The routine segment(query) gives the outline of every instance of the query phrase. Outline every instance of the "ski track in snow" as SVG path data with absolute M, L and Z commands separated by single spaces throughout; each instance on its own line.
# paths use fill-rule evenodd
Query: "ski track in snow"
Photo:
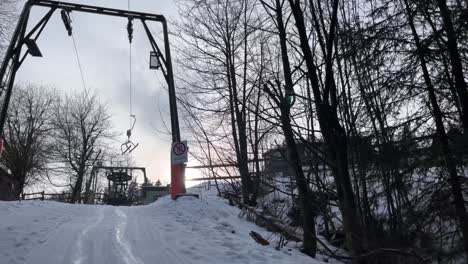
M 92 230 L 95 229 L 100 226 L 103 220 L 104 216 L 104 210 L 99 210 L 98 217 L 95 223 L 91 225 L 89 225 L 81 231 L 80 235 L 76 243 L 76 250 L 73 255 L 74 255 L 72 262 L 73 264 L 77 264 L 88 263 L 90 263 L 86 261 L 87 257 L 83 251 L 83 245 L 88 237 L 88 233 Z
M 127 215 L 121 210 L 117 208 L 115 212 L 119 219 L 119 221 L 117 222 L 115 234 L 116 240 L 121 247 L 122 251 L 122 257 L 126 264 L 143 264 L 143 262 L 138 257 L 134 256 L 133 252 L 132 251 L 131 246 L 124 236 L 127 224 Z

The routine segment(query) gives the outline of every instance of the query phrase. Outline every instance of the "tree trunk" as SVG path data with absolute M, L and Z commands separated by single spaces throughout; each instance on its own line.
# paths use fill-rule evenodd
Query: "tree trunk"
M 82 171 L 80 170 L 77 174 L 77 179 L 74 186 L 73 185 L 72 192 L 71 203 L 75 203 L 80 200 L 81 193 L 83 181 L 84 175 L 84 171 Z
M 308 71 L 308 76 L 310 80 L 317 110 L 317 115 L 327 149 L 329 160 L 332 165 L 332 170 L 336 185 L 340 208 L 343 218 L 344 229 L 348 246 L 354 256 L 360 255 L 364 252 L 362 231 L 349 173 L 348 168 L 347 145 L 346 134 L 343 128 L 339 123 L 336 108 L 332 108 L 327 99 L 329 96 L 323 97 L 321 92 L 320 83 L 311 49 L 309 45 L 309 40 L 304 20 L 304 16 L 301 6 L 301 1 L 297 0 L 289 0 L 290 6 L 295 19 L 295 23 L 299 34 L 301 50 L 302 50 Z M 332 73 L 328 72 L 328 80 L 332 79 Z M 326 67 L 331 72 L 333 67 Z M 329 64 L 333 61 L 327 61 Z
M 226 69 L 228 82 L 231 120 L 231 124 L 238 167 L 241 178 L 241 183 L 243 202 L 249 205 L 251 204 L 250 195 L 252 186 L 248 166 L 247 142 L 246 137 L 247 137 L 245 121 L 242 113 L 239 109 L 239 104 L 237 86 L 236 76 L 233 59 L 234 55 L 232 53 L 230 45 L 231 45 L 230 40 L 228 40 L 226 46 L 226 59 L 227 67 Z
M 340 210 L 343 216 L 343 223 L 346 236 L 347 245 L 354 255 L 360 255 L 364 250 L 362 230 L 360 225 L 358 212 L 352 187 L 351 180 L 348 169 L 348 155 L 346 135 L 344 130 L 339 123 L 335 113 L 332 112 L 329 105 L 321 105 L 318 114 L 320 125 L 323 132 L 324 139 L 327 149 L 328 158 L 333 165 L 331 169 L 333 173 L 337 188 Z
M 317 248 L 315 225 L 316 210 L 315 207 L 317 203 L 316 199 L 313 197 L 302 169 L 302 165 L 295 141 L 288 110 L 282 109 L 281 112 L 281 119 L 282 127 L 287 145 L 287 157 L 289 170 L 293 175 L 296 181 L 299 194 L 299 203 L 303 224 L 303 248 L 304 246 L 303 252 L 310 256 L 315 257 Z
M 287 95 L 291 96 L 294 94 L 292 76 L 288 55 L 287 42 L 287 37 L 283 19 L 282 6 L 279 0 L 276 0 L 276 22 L 280 39 L 281 55 L 283 70 L 286 85 L 286 96 L 282 98 L 275 97 L 275 95 L 269 92 L 270 97 L 276 98 L 277 103 L 280 109 L 281 126 L 284 134 L 287 147 L 287 158 L 289 171 L 295 179 L 299 196 L 299 204 L 303 223 L 302 224 L 304 234 L 303 237 L 303 252 L 308 255 L 315 257 L 317 248 L 316 244 L 315 219 L 315 211 L 312 206 L 317 203 L 313 198 L 307 181 L 304 174 L 300 157 L 294 136 L 294 132 L 291 125 L 290 112 L 290 107 Z M 277 88 L 281 91 L 281 83 Z M 270 90 L 266 88 L 267 93 Z

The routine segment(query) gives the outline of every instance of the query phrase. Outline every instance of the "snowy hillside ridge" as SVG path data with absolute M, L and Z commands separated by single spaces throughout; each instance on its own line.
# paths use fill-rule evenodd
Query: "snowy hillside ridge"
M 248 235 L 252 230 L 267 238 L 273 236 L 269 232 L 239 217 L 240 210 L 227 204 L 225 200 L 217 197 L 213 192 L 199 189 L 200 199 L 189 197 L 182 197 L 173 202 L 169 197 L 164 197 L 153 203 L 146 206 L 122 207 L 87 205 L 76 205 L 44 201 L 0 202 L 0 263 L 75 263 L 124 263 L 128 264 L 141 263 L 306 263 L 314 264 L 322 263 L 301 253 L 297 250 L 285 247 L 279 251 L 275 249 L 273 244 L 266 246 L 259 245 Z

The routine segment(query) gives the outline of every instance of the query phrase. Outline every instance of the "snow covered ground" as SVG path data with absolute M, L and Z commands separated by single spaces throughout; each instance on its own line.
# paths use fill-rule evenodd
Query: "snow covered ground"
M 152 204 L 145 206 L 125 207 L 77 205 L 43 201 L 17 202 L 0 202 L 0 264 L 17 263 L 51 264 L 58 263 L 88 264 L 109 263 L 115 264 L 166 263 L 304 263 L 316 264 L 320 262 L 304 255 L 295 249 L 286 248 L 275 250 L 274 245 L 262 246 L 256 243 L 249 235 L 250 230 L 256 231 L 266 238 L 271 237 L 270 233 L 239 217 L 239 210 L 228 205 L 225 200 L 219 199 L 211 192 L 201 192 L 201 199 L 190 197 L 183 197 L 176 201 L 164 197 Z

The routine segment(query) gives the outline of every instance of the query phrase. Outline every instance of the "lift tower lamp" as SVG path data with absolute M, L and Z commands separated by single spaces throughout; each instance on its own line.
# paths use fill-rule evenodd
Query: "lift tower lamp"
M 35 40 L 33 39 L 25 39 L 24 41 L 28 49 L 29 54 L 34 57 L 42 57 L 42 54 Z
M 157 53 L 155 52 L 150 52 L 150 62 L 149 60 L 150 66 L 149 64 L 151 70 L 152 69 L 156 69 L 156 70 L 160 68 L 160 65 Z

